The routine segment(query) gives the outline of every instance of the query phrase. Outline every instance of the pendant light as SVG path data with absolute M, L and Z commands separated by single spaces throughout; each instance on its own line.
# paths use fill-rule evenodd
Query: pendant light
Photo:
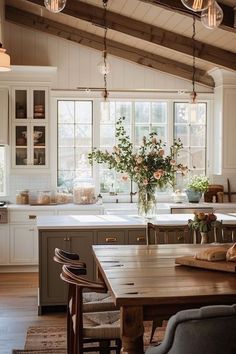
M 6 52 L 6 49 L 3 48 L 1 42 L 0 44 L 0 72 L 2 72 L 11 71 L 10 62 L 10 56 L 4 52 Z
M 108 100 L 108 96 L 109 94 L 107 88 L 107 75 L 110 71 L 110 66 L 107 60 L 107 30 L 108 32 L 107 23 L 107 8 L 108 0 L 103 0 L 104 16 L 104 39 L 103 44 L 104 42 L 104 48 L 102 53 L 103 57 L 103 60 L 98 65 L 99 72 L 103 74 L 104 83 L 103 98 L 104 99 L 102 103 L 101 104 L 101 121 L 106 122 L 110 120 L 110 106 Z
M 210 4 L 208 8 L 208 9 L 202 11 L 201 16 L 201 21 L 203 25 L 204 26 L 209 29 L 213 29 L 219 26 L 221 23 L 223 19 L 223 11 L 217 2 L 218 1 L 212 0 L 210 0 Z
M 49 11 L 54 13 L 58 13 L 63 10 L 66 4 L 66 0 L 44 0 L 44 4 L 45 6 Z
M 208 8 L 209 4 L 209 0 L 181 0 L 184 6 L 193 11 L 196 12 L 202 11 Z

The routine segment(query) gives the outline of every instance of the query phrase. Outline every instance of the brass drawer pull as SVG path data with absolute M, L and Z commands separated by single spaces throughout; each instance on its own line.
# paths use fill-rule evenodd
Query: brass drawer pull
M 69 237 L 65 237 L 64 240 L 65 241 L 70 241 L 70 238 Z
M 32 229 L 29 229 L 29 231 L 34 231 L 33 227 Z
M 106 244 L 107 243 L 117 242 L 117 237 L 106 237 L 105 240 Z
M 29 215 L 29 219 L 36 219 L 36 215 Z
M 136 237 L 136 241 L 138 242 L 142 242 L 145 241 L 145 237 L 141 236 L 140 237 Z

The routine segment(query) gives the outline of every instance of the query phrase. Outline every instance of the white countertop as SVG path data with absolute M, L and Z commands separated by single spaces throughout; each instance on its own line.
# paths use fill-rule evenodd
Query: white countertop
M 37 218 L 37 228 L 41 230 L 42 229 L 81 229 L 88 228 L 86 229 L 111 228 L 125 228 L 129 227 L 132 228 L 136 228 L 145 227 L 147 222 L 144 218 L 140 217 L 137 215 L 70 215 L 64 216 L 54 215 L 52 216 L 42 216 Z M 159 225 L 175 226 L 180 225 L 186 225 L 189 219 L 193 219 L 193 213 L 189 214 L 163 214 L 157 215 L 152 219 L 150 221 Z M 216 215 L 218 220 L 223 222 L 223 224 L 236 224 L 236 215 L 230 215 L 217 213 Z
M 137 215 L 132 216 L 122 215 L 66 215 L 68 216 L 60 215 L 55 215 L 51 216 L 42 216 L 37 218 L 37 229 L 81 229 L 88 228 L 86 229 L 103 228 L 127 228 L 127 226 L 133 228 L 145 227 L 146 223 L 145 220 Z
M 90 210 L 111 211 L 109 212 L 116 211 L 130 211 L 136 213 L 137 209 L 137 203 L 105 203 L 101 205 L 97 204 L 93 204 L 85 205 L 76 204 L 70 203 L 72 204 L 62 204 L 40 205 L 30 205 L 8 204 L 7 206 L 9 210 L 53 210 L 51 209 L 58 210 Z M 160 214 L 166 213 L 170 213 L 171 208 L 193 208 L 191 209 L 198 208 L 212 208 L 217 211 L 226 210 L 232 211 L 234 208 L 236 213 L 236 203 L 157 203 L 157 213 Z

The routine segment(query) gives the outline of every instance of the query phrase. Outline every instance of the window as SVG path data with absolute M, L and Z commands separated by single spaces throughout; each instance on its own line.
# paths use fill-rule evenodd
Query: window
M 6 148 L 1 146 L 0 146 L 0 196 L 2 195 L 6 195 Z
M 89 178 L 92 174 L 92 169 L 87 159 L 87 154 L 92 148 L 92 101 L 78 101 L 70 100 L 66 101 L 58 101 L 58 186 L 62 185 L 66 185 L 71 189 L 73 181 L 77 178 Z
M 110 100 L 110 105 L 109 120 L 105 121 L 100 120 L 99 114 L 100 110 L 101 99 L 89 100 L 59 100 L 57 105 L 58 111 L 58 186 L 65 185 L 71 187 L 75 178 L 90 178 L 94 176 L 98 192 L 106 193 L 113 192 L 128 194 L 130 191 L 130 181 L 123 181 L 120 175 L 113 170 L 108 169 L 106 165 L 97 165 L 92 168 L 88 162 L 87 157 L 88 152 L 95 146 L 103 150 L 111 151 L 116 143 L 115 132 L 115 124 L 117 119 L 124 116 L 125 130 L 137 148 L 142 142 L 143 136 L 147 135 L 151 132 L 155 131 L 160 139 L 167 144 L 167 151 L 168 146 L 172 144 L 174 138 L 179 138 L 182 140 L 184 147 L 179 157 L 180 162 L 187 165 L 190 169 L 190 174 L 206 174 L 206 152 L 207 102 L 197 103 L 193 110 L 191 104 L 184 102 L 173 102 L 173 100 L 124 100 Z M 181 179 L 180 188 L 184 188 L 185 180 L 180 176 L 177 177 Z
M 190 170 L 189 174 L 190 176 L 194 174 L 204 175 L 206 172 L 206 130 L 207 116 L 206 118 L 207 107 L 206 103 L 197 103 L 193 105 L 186 103 L 175 103 L 174 116 L 174 137 L 182 140 L 184 147 L 180 153 L 179 160 L 188 166 Z

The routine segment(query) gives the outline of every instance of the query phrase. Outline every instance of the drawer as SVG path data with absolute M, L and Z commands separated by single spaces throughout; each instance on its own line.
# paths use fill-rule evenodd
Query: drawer
M 138 245 L 139 244 L 146 244 L 146 231 L 145 229 L 141 229 L 139 230 L 129 230 L 128 233 L 128 244 Z
M 109 230 L 103 231 L 98 231 L 97 234 L 97 243 L 100 244 L 125 244 L 125 231 L 120 231 L 113 229 Z
M 56 214 L 53 212 L 55 211 L 37 211 L 39 210 L 33 211 L 29 211 L 10 211 L 10 219 L 9 217 L 10 223 L 27 223 L 32 222 L 30 223 L 35 223 L 37 216 L 47 216 Z

